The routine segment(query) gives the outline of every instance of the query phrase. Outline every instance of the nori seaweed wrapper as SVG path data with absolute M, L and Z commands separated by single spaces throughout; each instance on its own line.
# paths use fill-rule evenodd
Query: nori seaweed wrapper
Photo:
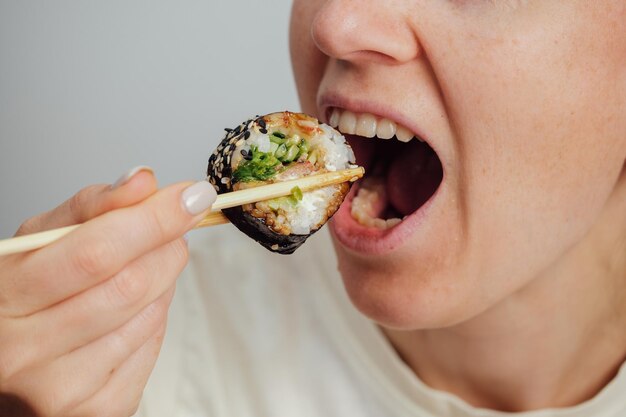
M 231 164 L 233 158 L 239 157 L 241 146 L 250 138 L 252 129 L 263 134 L 267 134 L 268 124 L 280 113 L 275 113 L 270 115 L 251 119 L 232 129 L 226 129 L 226 135 L 208 160 L 207 179 L 216 189 L 219 194 L 233 191 L 233 186 L 237 183 L 233 175 L 233 170 Z M 307 234 L 284 234 L 278 233 L 271 229 L 262 218 L 254 217 L 241 206 L 221 210 L 233 225 L 267 249 L 273 252 L 286 255 L 292 253 L 302 245 L 308 237 L 320 229 L 321 225 Z M 344 197 L 351 185 L 345 184 L 344 189 Z M 285 116 L 292 117 L 299 114 L 284 112 Z

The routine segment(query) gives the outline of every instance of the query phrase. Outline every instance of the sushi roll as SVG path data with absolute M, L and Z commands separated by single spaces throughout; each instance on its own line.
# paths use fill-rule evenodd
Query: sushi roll
M 279 112 L 249 120 L 233 129 L 226 129 L 226 135 L 209 159 L 206 177 L 220 194 L 298 178 L 356 167 L 354 153 L 342 135 L 334 129 L 305 114 L 286 112 Z M 223 213 L 237 228 L 271 251 L 283 254 L 291 254 L 332 217 L 349 192 L 350 183 L 343 183 L 313 190 L 304 193 L 296 187 L 290 196 L 224 209 Z

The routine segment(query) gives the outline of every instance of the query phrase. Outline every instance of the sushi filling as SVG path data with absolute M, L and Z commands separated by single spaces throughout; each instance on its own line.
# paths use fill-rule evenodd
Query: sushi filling
M 312 175 L 353 167 L 354 155 L 342 136 L 328 126 L 315 124 L 310 120 L 298 120 L 296 130 L 273 125 L 270 119 L 265 127 L 255 126 L 250 132 L 248 139 L 239 144 L 231 160 L 233 190 L 251 188 L 268 183 L 286 181 Z M 242 206 L 243 210 L 262 222 L 274 232 L 284 235 L 307 235 L 321 227 L 336 211 L 350 188 L 347 184 L 338 184 L 303 193 L 300 189 L 291 190 L 293 195 Z
M 386 230 L 397 225 L 410 214 L 416 211 L 434 195 L 443 180 L 443 169 L 440 161 L 436 154 L 428 144 L 416 140 L 406 143 L 397 141 L 364 139 L 347 136 L 356 152 L 358 162 L 366 167 L 366 177 L 357 184 L 358 188 L 351 202 L 351 216 L 363 226 Z

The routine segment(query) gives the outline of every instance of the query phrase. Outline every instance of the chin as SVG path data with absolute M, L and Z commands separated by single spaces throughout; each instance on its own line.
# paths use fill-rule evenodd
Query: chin
M 335 249 L 344 286 L 354 306 L 364 315 L 383 327 L 398 330 L 420 330 L 450 327 L 470 319 L 486 309 L 488 305 L 483 297 L 472 295 L 479 292 L 471 287 L 471 280 L 463 279 L 470 275 L 459 272 L 453 272 L 448 268 L 441 268 L 447 260 L 425 262 L 423 256 L 411 256 L 409 248 L 403 248 L 383 257 L 364 257 L 352 252 L 341 245 L 333 233 Z

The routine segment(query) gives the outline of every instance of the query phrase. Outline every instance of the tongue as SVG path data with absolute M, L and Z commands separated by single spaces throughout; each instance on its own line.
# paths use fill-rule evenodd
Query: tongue
M 442 180 L 443 173 L 439 159 L 431 148 L 422 143 L 409 143 L 403 151 L 396 154 L 389 167 L 387 175 L 387 191 L 389 200 L 392 206 L 404 216 L 413 213 L 418 209 L 434 194 Z

